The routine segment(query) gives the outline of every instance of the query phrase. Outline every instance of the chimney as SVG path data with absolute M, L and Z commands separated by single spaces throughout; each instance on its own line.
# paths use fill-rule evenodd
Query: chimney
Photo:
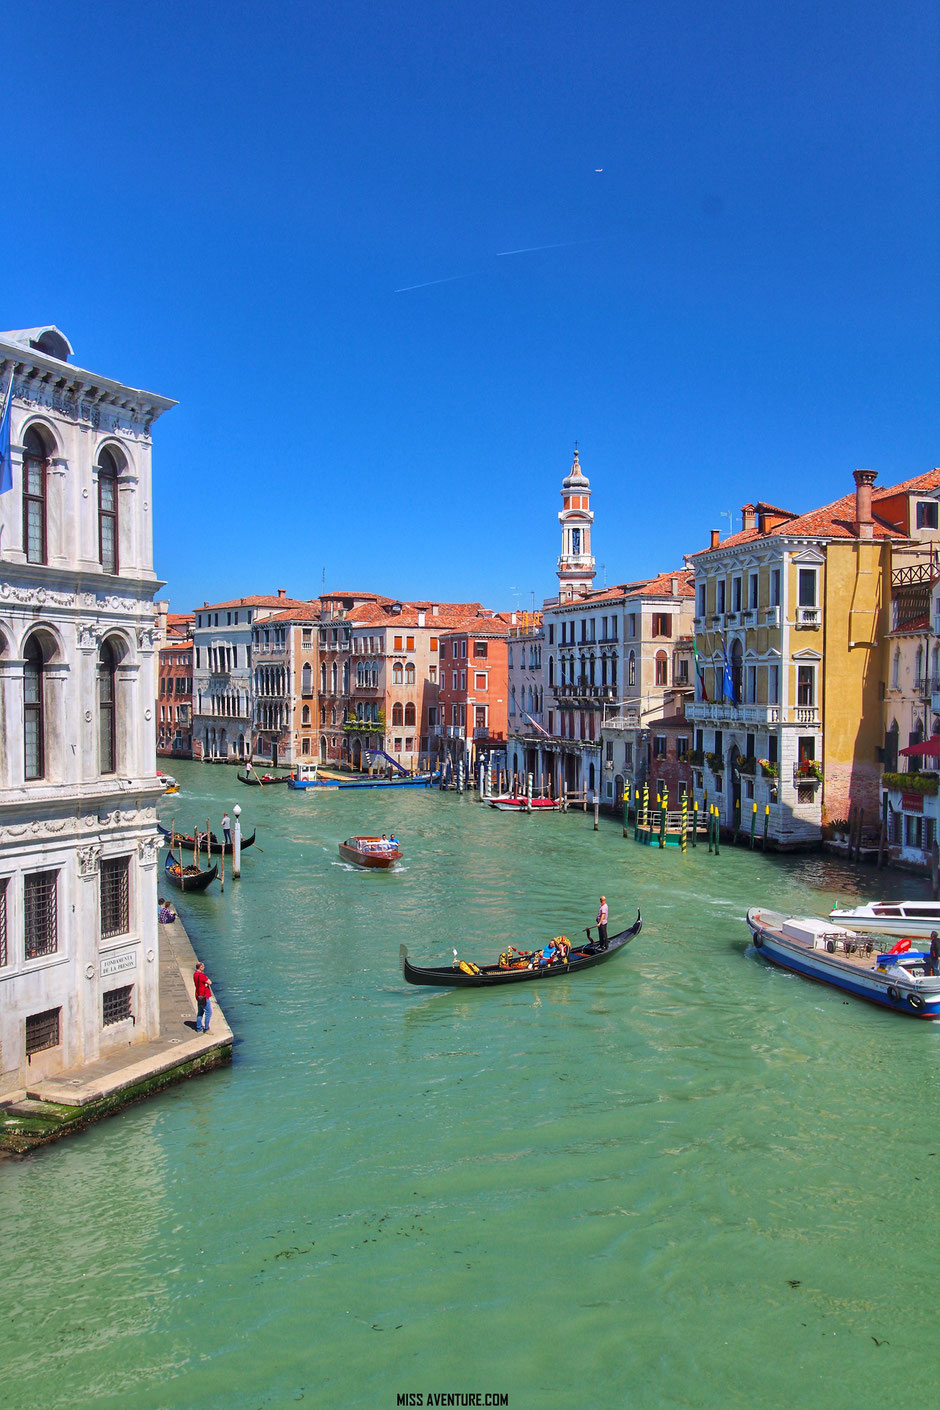
M 280 600 L 286 598 L 286 588 L 277 588 L 277 595 Z
M 424 610 L 419 610 L 417 616 L 417 623 L 418 627 L 424 627 L 426 623 L 426 614 Z
M 871 504 L 872 500 L 872 487 L 877 477 L 877 472 L 867 469 L 855 469 L 854 474 L 856 493 L 855 526 L 858 539 L 871 540 L 874 536 Z
M 671 580 L 671 593 L 674 597 L 678 595 L 679 587 L 679 580 L 677 575 L 672 575 Z
M 718 529 L 712 529 L 710 532 L 711 537 L 710 548 L 714 549 L 719 546 L 720 532 Z
M 756 513 L 754 504 L 747 504 L 742 507 L 742 526 L 744 531 L 753 530 L 756 526 Z

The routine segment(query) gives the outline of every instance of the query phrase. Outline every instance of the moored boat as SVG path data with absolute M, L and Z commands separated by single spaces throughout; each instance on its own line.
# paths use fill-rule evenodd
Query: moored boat
M 498 810 L 518 812 L 526 812 L 557 811 L 561 807 L 559 802 L 547 797 L 534 797 L 530 799 L 523 795 L 503 794 L 489 799 L 490 806 Z
M 940 932 L 940 901 L 920 900 L 915 901 L 873 902 L 847 909 L 838 908 L 831 911 L 829 919 L 835 924 L 857 932 L 892 936 L 929 938 L 933 930 Z
M 760 908 L 750 908 L 746 918 L 753 937 L 753 943 L 763 957 L 776 964 L 903 1014 L 923 1018 L 940 1018 L 940 978 L 926 974 L 926 955 L 910 949 L 910 941 L 902 938 L 889 952 L 880 952 L 876 939 L 844 927 L 834 927 L 829 920 L 789 916 Z
M 191 864 L 184 866 L 173 856 L 172 852 L 168 852 L 164 868 L 167 881 L 173 886 L 182 891 L 204 891 L 218 875 L 218 862 L 207 870 L 202 870 Z
M 237 773 L 238 782 L 253 786 L 267 786 L 279 784 L 287 784 L 291 778 L 288 774 L 277 776 L 266 773 L 260 775 L 255 772 L 248 774 Z
M 234 843 L 220 842 L 214 833 L 210 834 L 208 845 L 205 833 L 199 833 L 199 851 L 214 855 L 232 856 Z M 172 832 L 158 823 L 158 829 L 170 846 L 192 852 L 196 850 L 196 836 Z M 256 838 L 256 829 L 249 836 L 241 837 L 240 850 L 244 851 L 254 845 Z
M 396 837 L 354 836 L 339 844 L 339 853 L 343 860 L 362 867 L 387 869 L 403 856 Z
M 549 962 L 539 962 L 546 958 L 544 949 L 531 951 L 508 948 L 497 963 L 480 967 L 466 961 L 458 961 L 456 949 L 452 965 L 421 967 L 410 963 L 407 944 L 400 945 L 400 962 L 404 979 L 411 984 L 441 987 L 485 987 L 562 977 L 604 963 L 619 953 L 643 929 L 640 911 L 633 926 L 609 938 L 606 948 L 591 940 L 579 945 L 570 945 L 563 936 L 555 938 L 551 945 L 556 948 L 558 941 L 564 941 L 568 956 L 564 957 L 556 950 L 556 957 Z

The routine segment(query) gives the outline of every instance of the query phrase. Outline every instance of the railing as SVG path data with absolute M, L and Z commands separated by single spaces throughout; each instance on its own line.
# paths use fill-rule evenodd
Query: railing
M 808 765 L 793 764 L 793 780 L 795 785 L 806 785 L 817 786 L 822 783 L 822 767 L 817 764 Z
M 799 628 L 818 628 L 821 623 L 821 609 L 818 607 L 797 607 L 796 612 L 796 626 Z
M 779 626 L 781 614 L 779 604 L 762 609 L 761 615 L 766 626 Z
M 445 726 L 446 737 L 454 739 L 465 739 L 465 727 L 461 726 L 452 726 Z

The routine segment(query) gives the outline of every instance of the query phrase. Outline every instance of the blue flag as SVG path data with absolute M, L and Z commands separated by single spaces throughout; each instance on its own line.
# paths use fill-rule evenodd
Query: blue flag
M 724 664 L 723 671 L 723 697 L 732 703 L 737 703 L 735 694 L 733 673 L 728 656 L 725 642 L 722 637 L 722 651 Z
M 10 417 L 12 398 L 12 389 L 13 381 L 12 376 L 2 417 L 0 421 L 0 495 L 12 489 L 13 485 L 11 443 Z

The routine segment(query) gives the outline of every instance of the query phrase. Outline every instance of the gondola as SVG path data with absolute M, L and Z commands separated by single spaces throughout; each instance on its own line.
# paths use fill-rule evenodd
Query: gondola
M 262 786 L 266 787 L 278 784 L 287 784 L 291 775 L 273 776 L 266 774 L 258 776 L 238 773 L 237 778 L 239 782 L 252 786 Z
M 555 978 L 593 967 L 605 962 L 621 952 L 642 929 L 642 920 L 639 910 L 636 921 L 629 929 L 610 937 L 606 948 L 602 949 L 589 939 L 587 943 L 572 947 L 567 963 L 557 961 L 549 965 L 540 967 L 537 961 L 539 950 L 532 952 L 533 966 L 528 968 L 528 960 L 518 960 L 520 967 L 505 967 L 498 963 L 477 968 L 469 965 L 464 969 L 459 968 L 456 956 L 452 966 L 420 967 L 411 964 L 408 958 L 408 948 L 404 943 L 400 947 L 400 962 L 404 979 L 411 984 L 444 987 L 486 987 Z M 515 952 L 520 956 L 530 952 Z
M 169 830 L 158 824 L 159 831 L 172 847 L 177 846 L 183 850 L 195 852 L 195 840 L 193 836 L 182 834 L 177 831 L 172 834 Z M 233 844 L 220 842 L 213 832 L 211 838 L 210 851 L 211 855 L 220 855 L 224 852 L 225 856 L 231 856 L 233 852 Z M 255 842 L 256 834 L 256 829 L 250 836 L 242 837 L 240 847 L 242 851 L 252 846 Z M 200 833 L 199 852 L 206 851 L 205 834 Z
M 170 885 L 184 892 L 204 891 L 218 875 L 218 862 L 208 870 L 201 870 L 192 865 L 181 868 L 171 852 L 168 852 L 165 864 L 165 876 Z

